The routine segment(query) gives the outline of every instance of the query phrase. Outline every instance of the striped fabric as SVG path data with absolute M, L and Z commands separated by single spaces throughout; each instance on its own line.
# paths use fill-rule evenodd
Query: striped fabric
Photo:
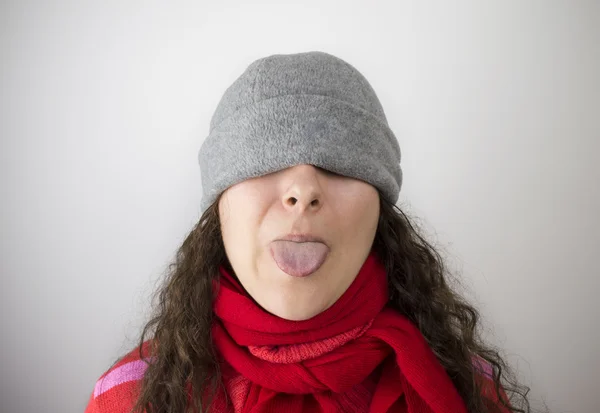
M 95 386 L 93 396 L 95 398 L 116 386 L 123 383 L 142 379 L 145 371 L 148 365 L 145 361 L 138 360 L 129 362 L 108 372 L 102 379 L 98 380 Z
M 139 349 L 136 347 L 98 378 L 89 399 L 84 413 L 129 413 L 136 401 L 139 395 L 139 384 L 148 366 L 147 362 L 151 362 L 153 358 L 149 358 L 149 346 L 152 340 L 148 340 L 142 345 L 143 356 L 145 360 L 140 359 L 139 353 Z

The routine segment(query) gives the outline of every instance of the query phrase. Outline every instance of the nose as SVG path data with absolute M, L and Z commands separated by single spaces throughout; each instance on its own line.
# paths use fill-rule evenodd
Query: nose
M 285 208 L 291 210 L 299 210 L 302 212 L 307 209 L 314 211 L 320 209 L 323 203 L 323 195 L 318 179 L 319 169 L 313 165 L 307 164 L 302 164 L 288 168 L 284 177 L 289 182 L 282 197 L 282 201 Z

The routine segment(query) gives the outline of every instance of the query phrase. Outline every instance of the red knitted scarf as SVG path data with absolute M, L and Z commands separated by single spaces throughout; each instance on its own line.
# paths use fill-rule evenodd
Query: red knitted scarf
M 386 305 L 388 301 L 387 271 L 372 250 L 354 281 L 334 305 L 309 320 L 297 321 L 286 320 L 269 313 L 255 303 L 235 278 L 222 267 L 220 281 L 215 303 L 216 320 L 212 331 L 215 344 L 223 360 L 223 373 L 226 395 L 220 390 L 214 409 L 219 412 L 252 413 L 271 412 L 356 412 L 465 413 L 465 405 L 446 372 L 429 347 L 418 329 L 405 317 Z M 225 396 L 233 402 L 226 405 Z

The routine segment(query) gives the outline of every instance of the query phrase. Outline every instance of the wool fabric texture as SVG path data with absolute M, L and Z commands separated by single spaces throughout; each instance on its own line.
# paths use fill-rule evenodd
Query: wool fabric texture
M 224 92 L 211 119 L 209 132 L 198 153 L 203 193 L 201 203 L 202 211 L 206 210 L 221 192 L 234 184 L 299 164 L 310 164 L 346 176 L 363 180 L 379 189 L 383 197 L 393 204 L 397 202 L 402 183 L 401 156 L 399 144 L 389 125 L 380 101 L 368 81 L 356 68 L 340 58 L 320 50 L 290 54 L 275 54 L 255 60 L 244 71 Z
M 466 412 L 466 407 L 446 372 L 429 347 L 419 330 L 405 317 L 386 305 L 388 301 L 388 287 L 385 269 L 372 250 L 352 284 L 332 306 L 310 319 L 301 321 L 287 320 L 268 313 L 254 302 L 237 280 L 222 267 L 215 305 L 216 322 L 212 331 L 216 346 L 225 363 L 224 378 L 232 403 L 228 411 L 225 407 L 222 393 L 216 404 L 217 410 L 236 413 L 297 412 L 364 412 L 459 413 Z
M 314 412 L 374 413 L 385 412 L 434 413 L 465 413 L 465 407 L 447 374 L 428 346 L 419 330 L 406 318 L 387 306 L 387 287 L 385 272 L 376 255 L 371 252 L 353 282 L 335 304 L 310 320 L 290 321 L 271 315 L 254 303 L 235 278 L 222 267 L 214 309 L 217 316 L 212 332 L 219 355 L 224 387 L 220 387 L 210 413 Z M 141 381 L 154 356 L 150 352 L 150 339 L 142 347 L 143 361 L 136 347 L 99 377 L 89 398 L 85 413 L 130 413 L 139 395 Z M 493 383 L 491 366 L 481 358 L 474 356 L 473 365 L 485 399 L 491 404 L 500 406 Z M 187 382 L 188 402 L 193 406 L 193 389 Z M 501 388 L 502 399 L 509 401 Z M 508 413 L 509 409 L 500 407 L 500 411 Z

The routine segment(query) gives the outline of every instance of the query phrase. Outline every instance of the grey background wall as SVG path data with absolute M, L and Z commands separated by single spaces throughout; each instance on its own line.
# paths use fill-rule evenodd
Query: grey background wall
M 546 406 L 555 412 L 597 413 L 600 376 L 599 280 L 600 210 L 600 141 L 600 2 L 590 1 L 466 1 L 444 2 L 390 1 L 305 1 L 285 5 L 281 2 L 29 1 L 3 1 L 0 10 L 0 47 L 1 289 L 0 412 L 82 412 L 96 380 L 117 356 L 132 347 L 146 317 L 151 291 L 199 215 L 201 185 L 196 153 L 208 130 L 209 119 L 223 91 L 252 60 L 273 53 L 321 50 L 336 54 L 357 67 L 375 87 L 402 147 L 405 179 L 401 200 L 447 253 L 450 264 L 461 273 L 469 295 L 482 311 L 487 338 L 502 347 L 524 383 L 531 386 L 534 406 Z

